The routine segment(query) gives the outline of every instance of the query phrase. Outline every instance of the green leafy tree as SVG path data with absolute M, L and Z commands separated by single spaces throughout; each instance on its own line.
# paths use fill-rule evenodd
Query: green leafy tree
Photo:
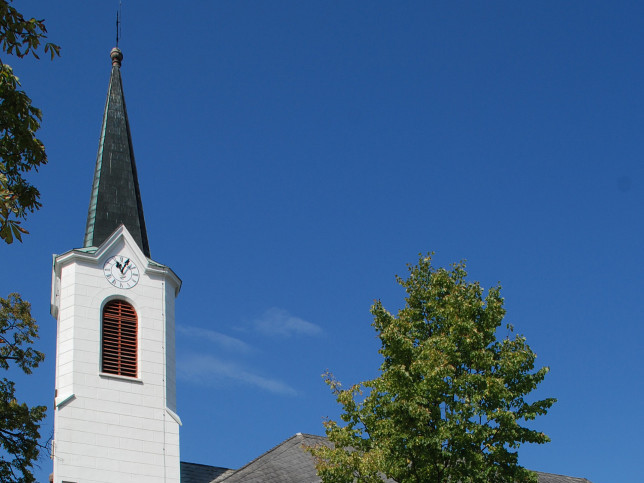
M 30 97 L 20 88 L 20 83 L 12 68 L 0 58 L 0 238 L 9 245 L 16 239 L 22 242 L 22 234 L 28 233 L 20 222 L 40 207 L 40 193 L 24 176 L 48 162 L 43 144 L 35 135 L 42 119 L 42 112 L 32 105 Z M 43 447 L 40 442 L 39 427 L 47 412 L 44 406 L 29 407 L 15 398 L 15 382 L 3 377 L 0 381 L 0 482 L 35 482 L 31 470 Z M 43 360 L 44 355 L 31 347 L 38 335 L 36 322 L 31 316 L 30 305 L 17 294 L 10 294 L 7 299 L 0 298 L 0 368 L 8 370 L 14 365 L 28 375 Z M 11 5 L 12 0 L 0 0 L 0 48 L 3 53 L 21 58 L 31 55 L 38 59 L 38 51 L 46 36 L 47 31 L 43 20 L 27 19 Z M 59 54 L 59 46 L 45 42 L 42 49 L 53 58 Z
M 546 376 L 548 368 L 535 369 L 535 355 L 521 335 L 512 336 L 512 327 L 507 325 L 507 336 L 500 340 L 496 335 L 505 315 L 499 286 L 491 288 L 486 295 L 478 282 L 467 282 L 464 262 L 454 264 L 450 270 L 433 268 L 429 255 L 420 257 L 418 265 L 409 267 L 409 278 L 396 277 L 407 293 L 405 307 L 394 317 L 377 300 L 371 308 L 383 358 L 378 377 L 345 389 L 328 372 L 325 377 L 343 410 L 341 418 L 345 425 L 330 420 L 325 423 L 327 437 L 333 445 L 309 448 L 315 457 L 318 473 L 325 483 L 380 482 L 386 477 L 401 483 L 536 482 L 536 474 L 518 465 L 517 448 L 523 443 L 545 443 L 550 440 L 544 433 L 522 426 L 522 422 L 546 413 L 556 400 L 551 398 L 531 402 L 528 396 Z
M 35 135 L 40 126 L 42 112 L 31 104 L 31 100 L 24 91 L 20 89 L 20 82 L 9 65 L 0 60 L 0 238 L 9 244 L 15 239 L 22 240 L 22 234 L 29 233 L 21 224 L 21 220 L 41 207 L 39 190 L 27 181 L 25 174 L 33 169 L 36 170 L 47 161 L 44 145 Z M 0 48 L 4 53 L 21 58 L 31 55 L 38 59 L 37 52 L 46 36 L 47 31 L 43 20 L 27 19 L 11 5 L 12 0 L 0 0 Z M 59 54 L 59 46 L 46 42 L 44 46 L 44 52 L 49 53 L 52 59 Z
M 29 407 L 24 403 L 18 402 L 15 396 L 15 383 L 5 377 L 0 380 L 0 482 L 35 482 L 31 470 L 43 447 L 39 442 L 40 438 L 39 430 L 41 421 L 46 417 L 46 406 Z M 33 349 L 32 344 L 38 338 L 37 325 L 31 315 L 30 304 L 14 293 L 6 299 L 0 297 L 0 369 L 9 370 L 13 364 L 29 375 L 45 357 L 43 353 Z

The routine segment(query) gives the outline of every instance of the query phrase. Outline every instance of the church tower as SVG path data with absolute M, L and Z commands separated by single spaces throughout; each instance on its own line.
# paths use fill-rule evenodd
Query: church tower
M 123 93 L 120 68 L 123 56 L 119 48 L 111 51 L 112 68 L 103 120 L 83 246 L 53 257 L 51 312 L 57 322 L 55 422 L 52 452 L 54 462 L 53 483 L 180 483 L 179 443 L 180 419 L 176 412 L 175 333 L 174 304 L 182 282 L 171 269 L 151 259 L 144 219 L 129 125 Z

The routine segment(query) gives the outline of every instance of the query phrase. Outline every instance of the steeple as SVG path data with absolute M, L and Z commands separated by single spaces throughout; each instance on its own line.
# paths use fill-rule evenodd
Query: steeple
M 52 450 L 54 466 L 51 481 L 55 483 L 75 482 L 92 483 L 143 481 L 148 482 L 181 483 L 179 436 L 180 419 L 177 413 L 176 385 L 175 300 L 182 282 L 170 268 L 153 261 L 150 257 L 128 120 L 123 94 L 120 67 L 123 56 L 119 48 L 111 50 L 112 68 L 103 120 L 84 243 L 85 249 L 73 249 L 54 257 L 52 272 L 51 312 L 57 321 L 56 388 Z
M 85 232 L 84 247 L 99 246 L 123 223 L 145 255 L 150 258 L 150 253 L 145 224 L 129 125 L 124 97 L 120 70 L 123 54 L 116 46 L 111 52 L 112 69 L 103 119 L 98 152 Z

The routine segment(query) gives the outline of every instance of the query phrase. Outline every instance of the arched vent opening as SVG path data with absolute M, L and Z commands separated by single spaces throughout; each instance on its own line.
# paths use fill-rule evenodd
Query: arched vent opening
M 137 377 L 137 333 L 138 327 L 136 310 L 129 304 L 121 300 L 114 300 L 107 303 L 103 309 L 102 328 L 102 372 L 112 374 L 131 377 Z

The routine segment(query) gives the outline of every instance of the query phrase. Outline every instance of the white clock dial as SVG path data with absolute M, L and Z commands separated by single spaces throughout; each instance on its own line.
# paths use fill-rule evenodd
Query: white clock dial
M 124 256 L 119 255 L 109 258 L 104 265 L 104 274 L 109 283 L 118 288 L 127 289 L 134 287 L 138 283 L 140 276 L 139 270 L 131 259 Z

